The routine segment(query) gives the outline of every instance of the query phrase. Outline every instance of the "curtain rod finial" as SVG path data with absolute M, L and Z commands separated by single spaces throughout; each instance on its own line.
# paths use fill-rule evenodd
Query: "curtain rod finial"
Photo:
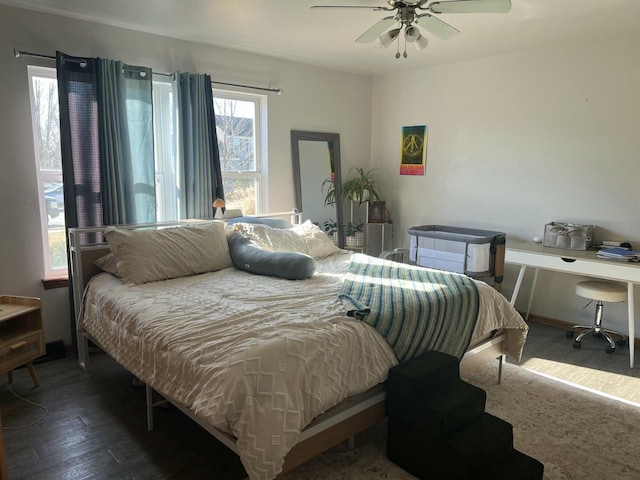
M 22 52 L 16 48 L 13 49 L 15 58 L 20 58 L 22 56 Z
M 278 95 L 282 95 L 283 91 L 283 89 L 282 88 L 278 88 L 276 91 L 277 96 Z

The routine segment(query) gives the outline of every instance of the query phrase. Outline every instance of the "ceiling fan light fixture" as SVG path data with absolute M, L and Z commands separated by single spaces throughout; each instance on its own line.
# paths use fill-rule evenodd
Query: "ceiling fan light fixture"
M 417 50 L 421 50 L 425 48 L 428 44 L 428 39 L 421 35 L 415 40 L 415 46 Z
M 414 44 L 417 50 L 421 50 L 425 48 L 428 44 L 428 39 L 422 35 L 421 35 L 420 31 L 417 26 L 413 25 L 408 25 L 405 29 L 405 37 L 406 41 Z
M 400 28 L 395 28 L 384 33 L 378 37 L 379 43 L 382 48 L 388 48 L 399 35 L 400 31 Z
M 417 27 L 413 25 L 408 25 L 405 29 L 405 37 L 407 42 L 413 42 L 415 41 L 421 36 L 419 31 Z

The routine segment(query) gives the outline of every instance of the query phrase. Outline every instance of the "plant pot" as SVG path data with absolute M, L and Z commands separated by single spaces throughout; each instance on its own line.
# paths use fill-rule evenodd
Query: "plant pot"
M 347 247 L 356 247 L 363 246 L 364 244 L 364 233 L 362 232 L 356 232 L 355 235 L 351 236 L 346 236 L 345 238 L 345 242 Z
M 338 245 L 338 232 L 333 232 L 331 235 L 332 240 L 335 245 Z

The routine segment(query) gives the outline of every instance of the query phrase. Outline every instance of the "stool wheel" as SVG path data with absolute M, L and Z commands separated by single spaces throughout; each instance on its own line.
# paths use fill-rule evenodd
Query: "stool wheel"
M 582 348 L 581 347 L 581 342 L 579 341 L 574 341 L 573 344 L 573 348 L 578 349 Z
M 615 342 L 617 346 L 621 347 L 625 347 L 626 345 L 626 340 L 624 339 L 620 339 Z
M 565 333 L 565 337 L 568 338 L 573 338 L 574 336 L 574 331 L 572 330 L 567 330 Z
M 613 354 L 615 352 L 615 348 L 609 347 L 604 351 L 609 354 Z

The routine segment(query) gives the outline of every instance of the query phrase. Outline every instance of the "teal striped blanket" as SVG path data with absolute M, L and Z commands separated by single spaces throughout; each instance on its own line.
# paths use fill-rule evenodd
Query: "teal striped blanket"
M 352 258 L 338 297 L 349 310 L 348 315 L 353 316 L 371 325 L 384 337 L 391 346 L 400 362 L 405 361 L 427 350 L 436 350 L 461 358 L 469 345 L 477 320 L 480 300 L 477 288 L 473 281 L 464 275 L 408 265 L 356 253 Z

